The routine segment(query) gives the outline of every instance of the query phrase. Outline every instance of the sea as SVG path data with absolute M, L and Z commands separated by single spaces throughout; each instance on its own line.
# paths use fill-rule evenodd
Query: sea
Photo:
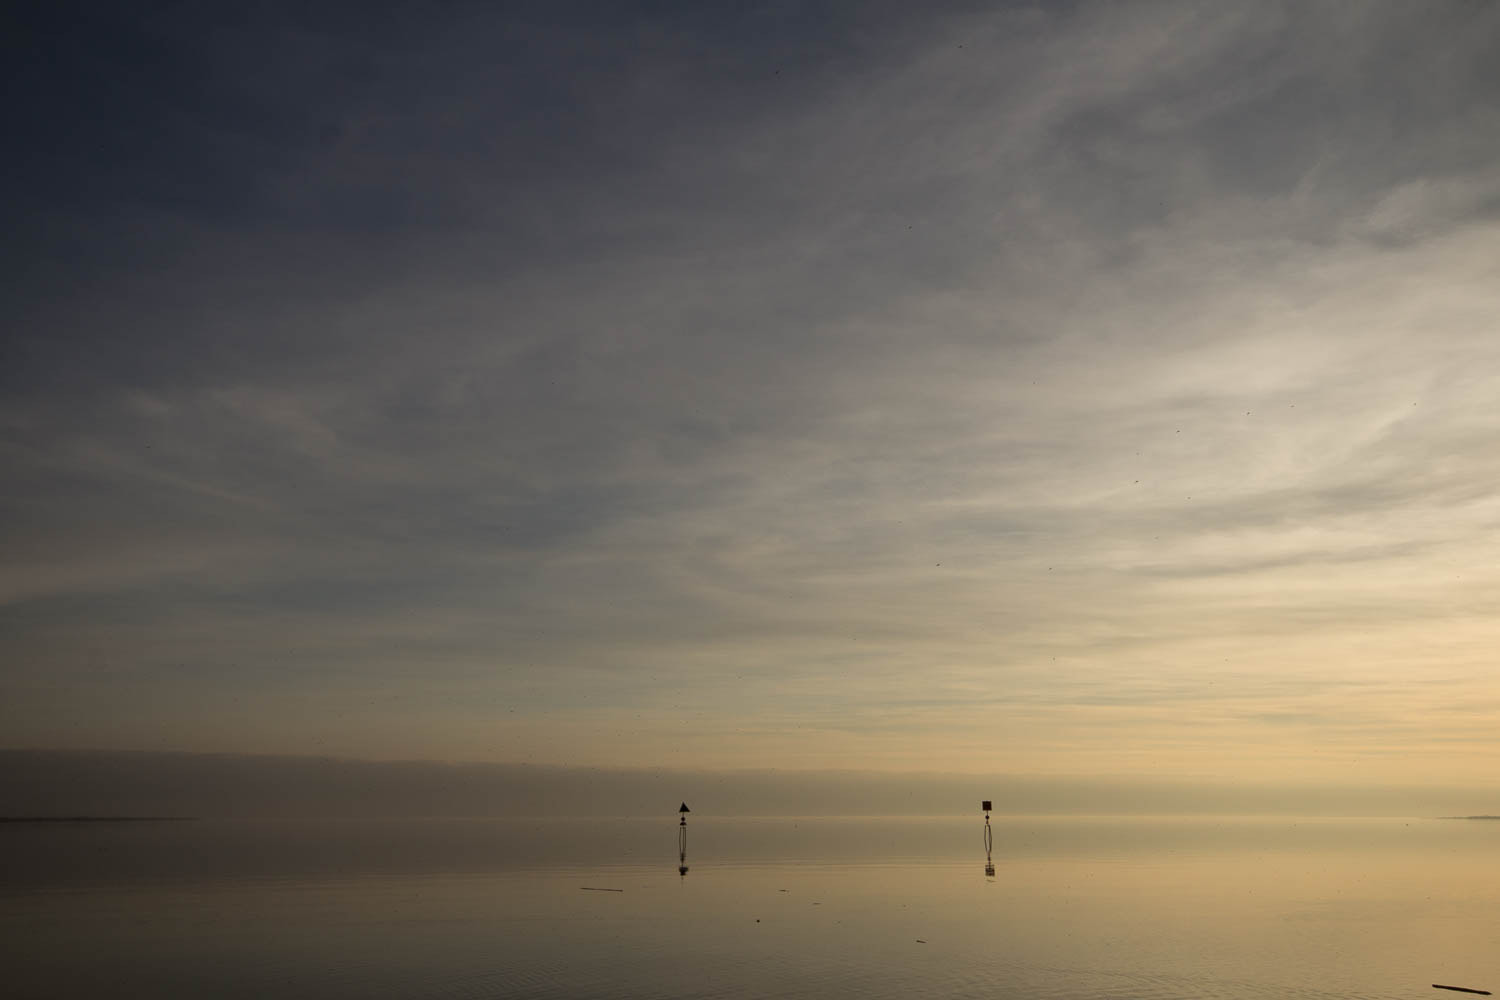
M 673 803 L 661 818 L 345 821 L 58 822 L 0 824 L 0 994 L 7 997 L 482 998 L 1045 998 L 1051 1000 L 1234 998 L 1415 998 L 1465 995 L 1434 990 L 1433 983 L 1500 991 L 1500 822 L 1434 818 L 994 817 L 988 857 L 982 816 L 751 818 L 689 814 L 685 863 L 679 852 L 679 819 Z

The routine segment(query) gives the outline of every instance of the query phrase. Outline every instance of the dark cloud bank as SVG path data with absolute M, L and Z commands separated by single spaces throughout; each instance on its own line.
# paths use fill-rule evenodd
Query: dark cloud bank
M 994 799 L 997 813 L 1019 815 L 1430 815 L 1489 810 L 1500 801 L 1496 789 L 1226 785 L 1203 781 L 1094 777 L 1051 777 L 775 771 L 706 772 L 418 762 L 381 762 L 307 757 L 135 752 L 0 750 L 0 816 L 140 815 L 215 818 L 638 816 L 673 814 L 682 799 L 703 815 L 953 815 L 977 811 L 981 798 Z

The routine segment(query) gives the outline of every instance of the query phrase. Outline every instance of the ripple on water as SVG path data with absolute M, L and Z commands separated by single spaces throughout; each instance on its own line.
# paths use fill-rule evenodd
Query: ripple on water
M 496 970 L 430 983 L 430 989 L 404 994 L 442 1000 L 490 1000 L 503 997 L 552 998 L 594 997 L 603 1000 L 688 1000 L 736 1000 L 752 998 L 859 998 L 863 1000 L 922 1000 L 929 998 L 1007 1000 L 1185 1000 L 1395 1000 L 1411 992 L 1355 993 L 1244 980 L 1221 980 L 1177 975 L 1031 967 L 1013 964 L 982 969 L 911 969 L 903 973 L 886 967 L 868 968 L 845 961 L 809 961 L 807 956 L 754 961 L 722 955 L 711 965 L 700 963 L 639 963 L 629 966 L 588 960 Z

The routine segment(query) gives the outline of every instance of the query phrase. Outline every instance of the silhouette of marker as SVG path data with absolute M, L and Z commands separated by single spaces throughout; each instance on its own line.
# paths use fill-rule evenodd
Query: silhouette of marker
M 986 863 L 984 871 L 987 877 L 994 877 L 995 869 L 992 859 L 992 833 L 989 816 L 992 806 L 991 800 L 982 800 L 982 806 L 985 816 L 984 841 L 986 852 Z
M 680 806 L 679 845 L 679 866 L 678 871 L 680 876 L 685 876 L 689 869 L 686 863 L 687 835 L 686 815 L 691 811 L 684 801 Z

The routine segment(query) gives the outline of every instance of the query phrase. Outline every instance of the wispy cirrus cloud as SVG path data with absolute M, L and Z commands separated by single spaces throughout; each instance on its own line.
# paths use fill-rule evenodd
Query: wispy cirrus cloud
M 7 472 L 0 563 L 7 725 L 19 741 L 215 748 L 650 763 L 690 734 L 707 762 L 962 767 L 977 746 L 1066 770 L 1146 757 L 1188 770 L 1205 754 L 1245 773 L 1383 748 L 1446 752 L 1394 718 L 1402 699 L 1455 680 L 1489 703 L 1481 652 L 1494 637 L 1496 298 L 1496 16 L 1473 7 L 1198 8 L 1085 4 L 1064 10 L 783 12 L 460 15 L 445 23 L 310 16 L 274 6 L 218 32 L 141 17 L 53 26 L 122 73 L 116 95 L 63 91 L 29 110 L 30 150 L 9 176 L 37 194 L 10 251 L 34 281 L 10 289 L 0 446 Z M 110 155 L 81 160 L 84 135 Z

